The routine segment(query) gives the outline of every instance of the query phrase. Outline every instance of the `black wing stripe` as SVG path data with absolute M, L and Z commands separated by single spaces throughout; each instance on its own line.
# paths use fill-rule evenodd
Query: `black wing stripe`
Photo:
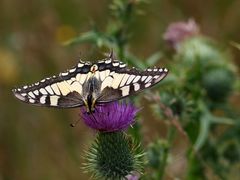
M 147 77 L 146 75 L 141 77 L 141 81 L 145 81 Z
M 144 83 L 148 83 L 152 78 L 152 76 L 148 76 L 144 82 Z
M 140 77 L 142 76 L 138 75 L 134 78 L 133 83 L 139 82 L 138 81 L 142 78 Z
M 126 82 L 130 75 L 126 74 L 124 74 L 124 75 L 119 86 L 120 87 L 124 86 Z
M 130 75 L 128 78 L 127 83 L 126 81 L 126 85 L 130 84 L 133 80 L 135 77 L 135 75 Z
M 61 93 L 56 83 L 55 83 L 51 85 L 51 87 L 56 95 L 61 95 Z M 37 90 L 36 89 L 36 91 L 37 91 Z
M 126 68 L 126 64 L 118 60 L 114 60 L 109 58 L 106 58 L 106 59 L 99 61 L 97 64 L 99 71 L 103 71 L 107 69 L 111 69 L 111 71 L 115 71 L 117 72 L 121 70 L 121 69 L 125 69 Z
M 54 93 L 51 87 L 50 86 L 50 85 L 46 86 L 45 88 L 49 94 L 54 95 Z

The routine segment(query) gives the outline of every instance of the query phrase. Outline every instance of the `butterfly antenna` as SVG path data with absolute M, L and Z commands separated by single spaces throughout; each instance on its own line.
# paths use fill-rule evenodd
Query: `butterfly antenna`
M 109 57 L 112 61 L 114 58 L 114 54 L 113 49 L 112 47 L 109 54 Z
M 71 127 L 74 127 L 79 123 L 80 119 L 79 117 L 79 119 L 75 121 L 75 122 L 70 124 Z

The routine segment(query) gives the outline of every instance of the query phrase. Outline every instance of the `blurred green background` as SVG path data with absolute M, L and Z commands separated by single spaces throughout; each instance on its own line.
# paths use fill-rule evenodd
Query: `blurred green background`
M 83 179 L 90 178 L 81 171 L 82 155 L 94 137 L 94 133 L 81 122 L 74 129 L 68 125 L 77 120 L 79 109 L 71 109 L 65 110 L 49 108 L 40 108 L 21 103 L 11 93 L 12 88 L 37 81 L 43 78 L 54 75 L 74 65 L 77 61 L 80 53 L 83 60 L 96 60 L 102 58 L 107 49 L 99 49 L 89 44 L 84 44 L 72 46 L 62 46 L 64 42 L 92 28 L 93 24 L 104 32 L 111 13 L 109 9 L 110 0 L 93 0 L 89 1 L 79 0 L 38 0 L 0 0 L 0 7 L 0 180 L 28 180 L 56 179 L 60 180 Z M 128 47 L 132 53 L 143 59 L 162 49 L 168 49 L 163 39 L 163 33 L 171 22 L 187 20 L 191 18 L 195 19 L 203 33 L 230 47 L 234 60 L 239 68 L 240 62 L 240 50 L 230 45 L 230 41 L 240 42 L 240 10 L 240 0 L 205 0 L 201 1 L 183 0 L 153 0 L 139 7 L 143 11 L 138 17 L 134 19 L 130 27 L 131 35 Z M 166 180 L 175 177 L 184 178 L 185 157 L 187 142 L 180 133 L 180 141 L 172 148 L 177 157 L 167 169 Z M 143 115 L 143 127 L 141 131 L 143 135 L 143 144 L 147 144 L 154 139 L 164 133 L 164 125 L 151 119 L 147 118 Z M 235 108 L 240 109 L 239 94 L 229 98 Z M 208 178 L 213 179 L 219 179 L 209 170 Z M 146 102 L 142 113 L 148 113 Z

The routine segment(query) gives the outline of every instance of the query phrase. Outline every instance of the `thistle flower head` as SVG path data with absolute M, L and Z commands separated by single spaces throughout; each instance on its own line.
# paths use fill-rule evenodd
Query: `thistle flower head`
M 86 125 L 93 129 L 97 130 L 101 132 L 112 132 L 119 131 L 127 129 L 129 125 L 132 125 L 135 121 L 134 119 L 138 110 L 138 109 L 131 104 L 127 104 L 123 103 L 113 102 L 114 103 L 109 103 L 99 106 L 95 107 L 95 112 L 91 114 L 89 114 L 85 111 L 85 107 L 81 108 L 81 113 L 80 115 Z
M 164 40 L 165 40 L 175 49 L 177 49 L 180 43 L 188 37 L 190 37 L 199 33 L 199 28 L 194 20 L 191 19 L 187 21 L 189 22 L 176 22 L 169 25 L 166 31 L 163 36 Z

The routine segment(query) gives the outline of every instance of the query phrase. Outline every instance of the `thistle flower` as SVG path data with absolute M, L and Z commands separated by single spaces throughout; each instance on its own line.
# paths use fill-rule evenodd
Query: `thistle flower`
M 178 49 L 179 44 L 184 40 L 189 37 L 193 36 L 199 33 L 199 28 L 196 23 L 193 19 L 191 19 L 186 22 L 179 22 L 171 23 L 168 27 L 166 31 L 163 36 L 164 40 L 166 40 L 174 49 Z
M 140 174 L 136 172 L 134 172 L 126 176 L 126 180 L 138 180 L 140 178 Z
M 81 113 L 80 115 L 86 125 L 93 129 L 97 130 L 101 132 L 110 132 L 121 131 L 127 129 L 130 125 L 134 124 L 135 120 L 134 119 L 138 110 L 137 108 L 130 104 L 119 103 L 117 102 L 112 102 L 114 103 L 109 103 L 99 106 L 95 107 L 95 112 L 91 114 L 89 114 L 85 111 L 85 107 L 81 108 Z
M 131 172 L 141 172 L 142 168 L 143 160 L 143 153 L 138 143 L 135 143 L 124 131 L 131 125 L 136 121 L 134 119 L 138 110 L 138 109 L 131 104 L 127 104 L 115 102 L 95 107 L 95 113 L 89 114 L 85 111 L 85 108 L 81 108 L 81 116 L 86 125 L 98 132 L 96 138 L 92 144 L 89 150 L 86 152 L 85 157 L 86 163 L 84 164 L 84 168 L 87 172 L 91 173 L 94 178 L 99 179 L 132 179 L 137 178 L 137 176 L 131 176 L 134 174 Z

